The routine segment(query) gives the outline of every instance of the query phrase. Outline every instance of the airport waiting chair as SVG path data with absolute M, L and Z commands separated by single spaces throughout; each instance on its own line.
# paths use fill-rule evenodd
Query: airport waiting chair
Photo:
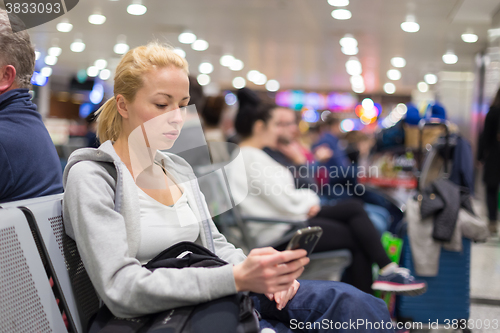
M 204 166 L 200 166 L 193 169 L 197 177 L 200 188 L 205 197 L 209 209 L 214 221 L 219 229 L 226 237 L 228 241 L 241 248 L 247 253 L 259 244 L 256 238 L 252 237 L 247 225 L 248 222 L 253 222 L 269 224 L 285 224 L 289 226 L 288 231 L 280 238 L 279 242 L 265 245 L 275 247 L 286 243 L 291 239 L 296 230 L 307 226 L 307 221 L 293 221 L 286 219 L 255 217 L 257 216 L 245 216 L 240 214 L 238 206 L 234 205 L 227 179 L 225 167 L 228 163 L 222 163 Z M 311 260 L 301 277 L 302 279 L 319 280 L 340 280 L 342 274 L 345 268 L 351 264 L 352 257 L 350 251 L 346 250 L 338 250 L 333 251 L 314 253 L 309 256 Z
M 26 218 L 21 209 L 11 208 L 0 209 L 0 332 L 18 332 L 22 333 L 41 332 L 67 332 L 61 313 L 45 273 L 45 269 Z
M 63 304 L 68 321 L 70 331 L 79 332 L 86 332 L 89 320 L 98 310 L 101 303 L 84 268 L 75 243 L 64 231 L 62 215 L 62 204 L 63 194 L 54 195 L 2 204 L 3 207 L 16 207 L 23 211 L 30 226 L 35 236 L 35 240 L 39 239 L 39 250 L 42 254 L 43 259 L 49 269 L 49 274 L 53 279 L 57 296 Z

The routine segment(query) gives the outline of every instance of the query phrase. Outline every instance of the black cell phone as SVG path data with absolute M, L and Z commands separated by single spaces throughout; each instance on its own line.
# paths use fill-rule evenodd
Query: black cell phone
M 307 255 L 311 254 L 317 243 L 322 235 L 323 231 L 321 227 L 316 226 L 314 227 L 309 227 L 298 230 L 294 235 L 288 244 L 286 250 L 304 249 L 307 251 Z

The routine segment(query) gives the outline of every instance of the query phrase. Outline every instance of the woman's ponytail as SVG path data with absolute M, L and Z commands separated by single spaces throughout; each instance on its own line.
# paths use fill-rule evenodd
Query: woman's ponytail
M 102 143 L 108 140 L 116 141 L 118 137 L 121 132 L 122 121 L 121 116 L 118 111 L 115 96 L 107 100 L 105 104 L 102 105 L 97 112 L 97 122 L 98 126 L 97 131 L 97 136 L 100 142 Z

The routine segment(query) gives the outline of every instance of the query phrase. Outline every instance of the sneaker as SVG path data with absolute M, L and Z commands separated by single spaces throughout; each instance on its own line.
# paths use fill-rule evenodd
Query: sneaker
M 372 285 L 372 289 L 381 291 L 390 292 L 400 295 L 415 296 L 420 295 L 426 292 L 427 288 L 427 283 L 424 281 L 415 280 L 408 269 L 404 268 L 398 267 L 391 273 L 384 275 L 379 274 L 378 278 Z

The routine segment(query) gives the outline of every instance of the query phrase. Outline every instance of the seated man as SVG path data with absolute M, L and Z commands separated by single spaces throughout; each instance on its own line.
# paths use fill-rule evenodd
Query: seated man
M 35 53 L 28 33 L 24 30 L 13 34 L 7 13 L 0 9 L 0 72 L 0 203 L 49 195 L 63 193 L 62 180 L 62 170 L 56 150 L 37 110 L 36 105 L 31 102 L 30 81 L 34 70 L 35 60 Z M 16 18 L 12 17 L 12 25 L 23 25 L 21 21 Z

